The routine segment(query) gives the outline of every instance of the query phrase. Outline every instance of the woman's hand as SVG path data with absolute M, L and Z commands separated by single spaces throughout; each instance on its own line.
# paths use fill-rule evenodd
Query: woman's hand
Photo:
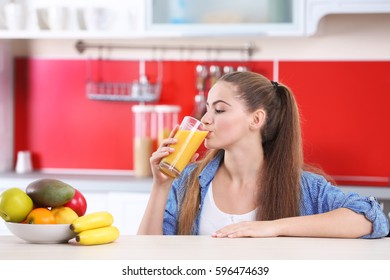
M 167 182 L 171 181 L 175 178 L 172 178 L 163 173 L 159 168 L 159 165 L 162 159 L 175 151 L 175 149 L 171 145 L 177 144 L 177 139 L 173 137 L 179 129 L 179 125 L 176 125 L 167 138 L 162 141 L 160 147 L 154 152 L 150 158 L 150 162 L 153 176 L 155 182 L 159 184 L 163 184 Z M 191 159 L 189 163 L 195 162 L 200 155 L 196 152 Z
M 246 222 L 241 222 L 233 224 L 226 226 L 212 234 L 212 237 L 221 238 L 226 237 L 230 238 L 245 237 L 274 237 L 278 236 L 278 232 L 277 223 L 274 221 L 244 221 Z
M 170 177 L 161 172 L 159 168 L 159 165 L 162 159 L 169 155 L 169 154 L 174 152 L 174 148 L 173 148 L 169 146 L 177 143 L 177 139 L 174 138 L 174 136 L 180 127 L 177 124 L 170 133 L 168 137 L 162 141 L 160 146 L 158 148 L 152 155 L 150 158 L 150 161 L 152 173 L 154 180 L 158 182 L 160 184 L 170 180 L 174 179 Z

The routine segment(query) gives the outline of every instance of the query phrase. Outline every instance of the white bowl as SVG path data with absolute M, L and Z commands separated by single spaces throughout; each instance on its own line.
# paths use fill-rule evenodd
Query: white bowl
M 29 224 L 17 223 L 5 222 L 8 229 L 16 236 L 30 243 L 66 243 L 77 235 L 70 229 L 70 224 Z

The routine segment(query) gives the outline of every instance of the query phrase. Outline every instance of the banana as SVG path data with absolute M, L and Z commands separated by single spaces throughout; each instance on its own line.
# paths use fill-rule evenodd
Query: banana
M 70 229 L 76 233 L 82 232 L 88 230 L 104 227 L 106 227 L 112 225 L 114 219 L 113 218 L 112 214 L 106 211 L 102 211 L 100 212 L 96 212 L 84 215 L 75 219 L 70 226 Z
M 119 237 L 120 233 L 117 227 L 113 226 L 108 226 L 104 227 L 98 228 L 83 231 L 77 234 L 75 238 L 76 242 L 77 242 L 82 245 L 98 245 L 105 244 L 113 242 Z

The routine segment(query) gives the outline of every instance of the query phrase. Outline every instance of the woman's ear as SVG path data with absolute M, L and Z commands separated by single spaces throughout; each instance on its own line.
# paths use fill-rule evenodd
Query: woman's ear
M 258 109 L 260 110 L 256 110 L 252 115 L 252 121 L 250 125 L 252 129 L 257 129 L 261 128 L 264 124 L 265 123 L 266 115 L 265 111 L 262 109 Z

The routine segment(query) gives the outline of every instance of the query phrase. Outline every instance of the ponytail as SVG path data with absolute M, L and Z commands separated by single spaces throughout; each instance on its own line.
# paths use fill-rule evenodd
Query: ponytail
M 299 215 L 300 185 L 300 175 L 303 164 L 303 159 L 300 123 L 297 105 L 294 97 L 290 90 L 285 86 L 280 84 L 273 84 L 273 92 L 277 109 L 273 111 L 268 110 L 268 120 L 263 130 L 263 147 L 265 158 L 262 183 L 263 187 L 261 192 L 259 192 L 258 202 L 261 207 L 257 214 L 257 220 L 271 220 Z

